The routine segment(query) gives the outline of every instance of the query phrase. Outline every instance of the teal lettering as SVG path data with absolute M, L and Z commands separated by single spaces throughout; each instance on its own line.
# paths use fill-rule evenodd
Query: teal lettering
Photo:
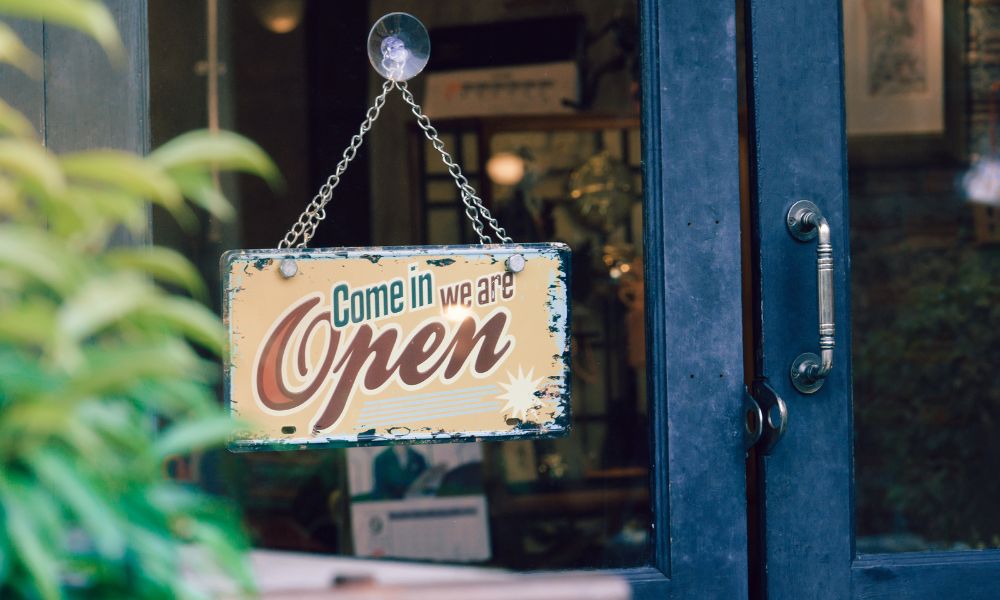
M 365 316 L 365 300 L 364 293 L 360 290 L 356 290 L 351 295 L 350 309 L 351 311 L 351 322 L 356 324 L 362 322 Z
M 404 290 L 403 280 L 397 279 L 390 282 L 390 307 L 393 314 L 402 312 L 404 308 L 403 298 Z
M 384 283 L 377 286 L 366 289 L 366 312 L 371 319 L 379 318 L 388 315 L 389 311 L 388 299 L 389 295 Z
M 333 304 L 333 320 L 335 328 L 341 328 L 347 325 L 349 321 L 349 312 L 347 307 L 340 308 L 341 296 L 345 304 L 347 304 L 349 286 L 345 283 L 341 283 L 334 287 L 332 296 Z

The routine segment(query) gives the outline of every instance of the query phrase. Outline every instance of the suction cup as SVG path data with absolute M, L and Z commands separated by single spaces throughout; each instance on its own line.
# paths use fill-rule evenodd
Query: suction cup
M 373 25 L 368 38 L 368 56 L 373 67 L 381 76 L 394 81 L 407 81 L 421 72 L 428 62 L 430 50 L 430 40 L 427 30 L 419 20 L 407 13 L 395 12 L 383 16 Z

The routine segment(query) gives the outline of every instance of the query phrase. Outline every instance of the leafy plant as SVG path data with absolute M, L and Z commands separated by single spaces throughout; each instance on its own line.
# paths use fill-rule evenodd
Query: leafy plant
M 151 202 L 166 208 L 183 226 L 195 224 L 197 207 L 221 216 L 232 210 L 213 185 L 212 169 L 246 171 L 276 182 L 279 177 L 272 162 L 256 145 L 232 133 L 192 132 L 168 143 L 146 157 L 108 149 L 55 156 L 39 143 L 28 120 L 0 100 L 0 597 L 54 598 L 71 597 L 201 597 L 180 575 L 184 544 L 194 543 L 246 590 L 252 586 L 244 556 L 245 534 L 228 505 L 165 478 L 164 465 L 168 457 L 220 444 L 233 428 L 215 398 L 218 361 L 203 356 L 221 354 L 225 335 L 218 318 L 198 301 L 207 295 L 196 269 L 182 255 L 163 247 L 111 247 L 112 236 L 123 229 L 137 236 L 144 231 Z M 0 0 L 0 14 L 40 18 L 81 29 L 99 42 L 114 61 L 124 54 L 110 15 L 101 3 L 90 0 Z M 10 28 L 0 22 L 0 58 L 31 75 L 38 74 L 41 60 L 26 49 Z

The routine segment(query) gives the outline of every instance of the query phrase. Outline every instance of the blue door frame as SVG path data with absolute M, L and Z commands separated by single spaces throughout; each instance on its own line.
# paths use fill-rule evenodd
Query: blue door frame
M 636 598 L 747 598 L 745 460 L 742 413 L 743 383 L 738 106 L 736 35 L 736 2 L 729 0 L 641 0 L 644 186 L 649 394 L 653 440 L 651 461 L 655 523 L 652 568 L 626 574 L 635 582 Z
M 769 456 L 757 456 L 761 556 L 756 595 L 774 599 L 797 598 L 1000 598 L 1000 551 L 940 552 L 855 556 L 853 531 L 853 468 L 848 209 L 842 66 L 841 2 L 837 0 L 747 0 L 747 15 L 751 208 L 755 377 L 765 379 L 788 406 L 789 420 L 784 436 Z M 816 202 L 830 223 L 833 233 L 836 330 L 835 368 L 822 389 L 809 396 L 795 391 L 789 376 L 789 366 L 800 352 L 816 352 L 816 246 L 795 241 L 786 230 L 785 215 L 792 203 L 802 198 Z
M 736 4 L 733 0 L 640 0 L 643 92 L 643 130 L 648 362 L 652 449 L 653 550 L 648 566 L 614 571 L 631 580 L 636 598 L 747 598 L 746 509 L 742 410 L 743 394 L 739 148 L 737 115 Z M 57 152 L 96 147 L 116 147 L 140 152 L 148 150 L 149 128 L 146 0 L 104 0 L 115 16 L 131 60 L 119 71 L 108 66 L 99 48 L 78 34 L 59 28 L 27 23 L 17 25 L 20 32 L 45 61 L 45 78 L 38 82 L 16 79 L 3 70 L 3 93 L 33 118 L 40 134 Z

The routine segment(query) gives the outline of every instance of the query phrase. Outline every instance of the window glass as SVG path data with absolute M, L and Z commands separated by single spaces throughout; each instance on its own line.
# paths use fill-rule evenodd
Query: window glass
M 405 4 L 431 31 L 432 51 L 429 69 L 409 84 L 468 178 L 515 241 L 564 241 L 572 246 L 572 432 L 564 438 L 535 441 L 422 445 L 336 450 L 302 450 L 201 456 L 184 476 L 240 505 L 256 545 L 267 548 L 492 565 L 521 569 L 642 566 L 649 563 L 651 530 L 649 436 L 647 413 L 636 6 L 632 0 L 606 1 L 482 2 L 416 0 Z M 202 220 L 197 230 L 182 230 L 161 214 L 154 215 L 154 237 L 192 257 L 218 292 L 218 256 L 229 248 L 274 248 L 339 160 L 382 82 L 369 65 L 364 47 L 371 22 L 400 5 L 386 1 L 336 3 L 317 0 L 205 0 L 180 6 L 171 0 L 149 0 L 151 89 L 153 147 L 185 131 L 217 125 L 255 139 L 275 160 L 285 176 L 285 187 L 275 191 L 250 178 L 224 177 L 218 183 L 237 208 L 235 221 Z M 474 238 L 450 175 L 397 94 L 392 95 L 336 191 L 312 247 L 472 243 Z
M 1000 466 L 997 429 L 1000 418 L 1000 201 L 997 135 L 1000 74 L 995 38 L 1000 29 L 1000 14 L 990 3 L 910 0 L 845 0 L 844 27 L 851 242 L 857 551 L 865 553 L 1000 547 L 1000 484 L 994 474 Z

